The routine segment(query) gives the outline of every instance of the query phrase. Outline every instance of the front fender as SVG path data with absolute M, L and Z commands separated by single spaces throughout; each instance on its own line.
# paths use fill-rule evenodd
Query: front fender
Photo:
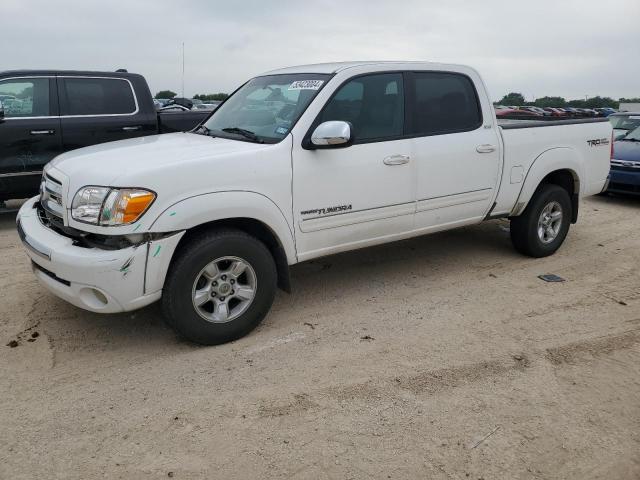
M 218 220 L 237 218 L 250 218 L 261 222 L 271 229 L 279 240 L 285 252 L 289 265 L 297 262 L 292 229 L 284 214 L 272 200 L 259 193 L 247 191 L 224 191 L 198 195 L 184 199 L 175 203 L 161 212 L 153 222 L 149 230 L 151 232 L 162 232 L 187 230 L 200 225 Z
M 576 150 L 566 147 L 559 147 L 545 151 L 536 158 L 531 165 L 527 173 L 521 190 L 513 210 L 510 215 L 517 216 L 523 212 L 543 179 L 552 172 L 560 170 L 567 170 L 571 172 L 576 182 L 576 194 L 581 195 L 583 182 L 579 181 L 584 177 L 583 166 L 580 157 Z

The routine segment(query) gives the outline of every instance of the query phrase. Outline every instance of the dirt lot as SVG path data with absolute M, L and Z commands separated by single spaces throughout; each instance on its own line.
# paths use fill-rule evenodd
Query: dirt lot
M 101 316 L 81 311 L 46 293 L 34 280 L 14 227 L 14 214 L 0 216 L 0 393 L 0 479 L 67 478 L 209 478 L 232 479 L 270 478 L 515 479 L 639 479 L 640 471 L 640 200 L 601 197 L 584 201 L 580 220 L 557 255 L 540 261 L 523 257 L 511 250 L 506 222 L 500 221 L 323 259 L 293 267 L 294 294 L 280 294 L 270 315 L 256 332 L 234 343 L 206 349 L 183 342 L 164 326 L 157 305 L 132 314 Z M 566 283 L 545 283 L 536 276 L 552 272 L 566 278 Z M 14 340 L 18 347 L 4 346 Z

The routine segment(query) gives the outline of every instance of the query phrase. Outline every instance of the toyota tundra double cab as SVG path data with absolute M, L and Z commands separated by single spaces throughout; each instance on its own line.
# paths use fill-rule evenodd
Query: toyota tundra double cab
M 299 66 L 269 72 L 247 81 L 204 122 L 191 132 L 149 136 L 82 148 L 59 155 L 45 167 L 40 195 L 24 203 L 17 217 L 17 227 L 38 280 L 54 294 L 81 308 L 106 313 L 134 310 L 161 299 L 167 322 L 186 338 L 202 344 L 217 344 L 239 338 L 253 329 L 269 312 L 277 287 L 289 290 L 289 266 L 322 256 L 501 218 L 510 218 L 512 243 L 519 252 L 536 258 L 553 254 L 565 240 L 571 224 L 577 221 L 580 198 L 605 190 L 609 172 L 612 129 L 606 119 L 543 121 L 507 120 L 500 126 L 483 81 L 474 69 L 464 66 L 418 62 L 359 62 Z

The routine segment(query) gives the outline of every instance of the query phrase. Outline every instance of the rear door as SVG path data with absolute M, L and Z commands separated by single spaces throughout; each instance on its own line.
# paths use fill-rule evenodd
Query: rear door
M 59 76 L 58 81 L 64 149 L 68 150 L 101 143 L 137 137 L 156 133 L 155 111 L 152 116 L 142 112 L 131 81 L 127 78 L 76 76 Z
M 494 199 L 501 170 L 501 160 L 498 135 L 493 123 L 491 106 L 482 104 L 471 77 L 461 72 L 418 71 L 409 74 L 410 113 L 408 121 L 409 134 L 414 136 L 414 148 L 417 171 L 417 198 L 415 226 L 418 230 L 444 225 L 476 220 L 486 215 Z
M 55 77 L 26 77 L 0 79 L 0 96 L 4 109 L 4 119 L 0 119 L 0 200 L 30 196 L 36 194 L 39 188 L 41 172 L 45 164 L 61 152 L 62 146 L 55 83 Z

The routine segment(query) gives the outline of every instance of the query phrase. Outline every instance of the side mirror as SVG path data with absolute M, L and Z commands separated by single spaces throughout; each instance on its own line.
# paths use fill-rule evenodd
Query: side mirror
M 311 148 L 334 148 L 347 147 L 353 143 L 352 128 L 351 124 L 349 122 L 341 121 L 326 121 L 317 126 L 311 136 Z

